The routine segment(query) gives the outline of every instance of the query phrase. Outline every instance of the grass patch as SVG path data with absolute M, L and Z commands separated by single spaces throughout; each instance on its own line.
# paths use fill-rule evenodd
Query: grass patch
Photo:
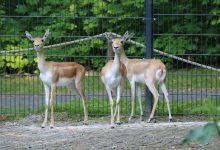
M 181 69 L 177 70 L 168 70 L 167 78 L 166 82 L 167 88 L 177 94 L 184 92 L 196 90 L 199 91 L 196 95 L 204 94 L 202 89 L 208 90 L 207 89 L 213 90 L 215 94 L 220 88 L 220 76 L 214 71 L 207 70 L 201 69 Z M 24 95 L 28 94 L 31 96 L 40 94 L 44 95 L 43 85 L 41 81 L 38 76 L 0 76 L 0 104 L 5 97 L 10 96 L 14 97 L 18 96 L 17 94 Z M 110 113 L 109 102 L 106 95 L 106 90 L 100 78 L 98 73 L 94 72 L 89 72 L 88 76 L 85 79 L 84 85 L 86 93 L 89 94 L 90 99 L 89 102 L 89 115 L 109 115 Z M 202 111 L 192 112 L 192 110 L 201 106 L 207 101 L 211 101 L 215 106 L 219 106 L 220 101 L 218 96 L 214 96 L 206 100 L 199 99 L 195 100 L 173 100 L 170 102 L 172 114 L 208 114 L 204 110 Z M 65 111 L 74 114 L 83 114 L 83 110 L 82 103 L 80 99 L 76 99 L 72 100 L 68 100 L 68 102 L 61 103 L 57 103 L 56 107 L 56 111 L 61 112 Z M 5 108 L 4 109 L 2 105 L 0 109 L 1 114 L 12 114 L 18 115 L 23 114 L 43 112 L 44 108 L 40 106 L 34 109 L 30 108 Z M 131 107 L 130 100 L 130 86 L 128 81 L 126 81 L 126 85 L 125 87 L 124 94 L 128 96 L 122 98 L 121 106 L 122 110 L 122 115 L 129 115 Z M 167 114 L 167 109 L 165 101 L 161 99 L 159 102 L 156 113 L 159 114 Z M 58 87 L 57 90 L 57 94 L 65 94 L 69 91 L 64 87 Z M 139 105 L 136 100 L 135 114 L 139 114 Z M 143 92 L 144 94 L 144 88 L 142 88 Z M 143 109 L 144 107 L 144 101 L 143 103 Z M 210 94 L 206 92 L 207 95 Z
M 189 101 L 186 100 L 182 101 L 176 100 L 170 101 L 171 113 L 173 114 L 180 115 L 178 114 L 185 115 L 207 115 L 211 116 L 220 115 L 220 111 L 217 110 L 218 107 L 220 107 L 220 99 L 216 99 L 208 98 L 206 99 L 195 100 Z M 161 114 L 168 114 L 167 107 L 167 105 L 165 101 L 161 100 L 158 103 L 157 112 Z M 205 109 L 204 107 L 205 105 Z
M 184 101 L 180 103 L 178 100 L 174 100 L 170 102 L 171 112 L 174 115 L 184 114 L 189 115 L 209 115 L 211 116 L 216 115 L 220 115 L 220 111 L 217 110 L 217 107 L 220 107 L 220 99 L 216 100 L 210 99 L 212 98 L 209 98 L 205 99 L 199 100 L 200 104 L 196 101 Z M 89 115 L 93 116 L 100 115 L 110 115 L 110 105 L 108 99 L 101 99 L 103 100 L 97 99 L 90 99 L 88 105 L 89 103 Z M 64 105 L 57 104 L 55 110 L 55 111 L 60 112 L 65 111 L 70 113 L 73 114 L 83 115 L 83 109 L 82 102 L 79 100 L 68 102 Z M 130 99 L 122 98 L 121 105 L 121 114 L 127 116 L 129 116 L 131 111 L 131 103 Z M 159 100 L 158 105 L 156 111 L 156 115 L 166 115 L 168 114 L 166 102 L 162 100 Z M 140 112 L 138 101 L 136 99 L 135 108 L 135 114 L 139 116 Z M 142 103 L 143 109 L 145 106 L 145 104 L 143 100 Z M 203 108 L 203 106 L 207 106 L 206 109 Z
M 210 118 L 214 116 L 220 116 L 220 111 L 218 110 L 220 106 L 220 99 L 216 100 L 210 99 L 212 98 L 208 98 L 206 99 L 200 100 L 200 103 L 199 103 L 195 101 L 184 101 L 180 103 L 179 101 L 175 100 L 174 100 L 170 102 L 171 112 L 173 116 L 180 115 L 188 115 L 205 116 L 209 116 Z M 69 117 L 77 117 L 82 118 L 84 114 L 82 103 L 83 102 L 79 99 L 73 99 L 73 100 L 65 102 L 66 103 L 56 103 L 55 108 L 55 112 L 61 113 L 63 112 L 67 113 Z M 107 98 L 102 99 L 96 98 L 92 99 L 91 98 L 88 102 L 89 108 L 88 106 L 89 116 L 92 117 L 109 116 L 110 114 L 110 106 L 109 102 Z M 15 112 L 7 108 L 3 108 L 2 111 L 2 116 L 6 116 L 3 114 L 9 115 L 6 114 L 12 114 L 14 115 L 10 116 L 10 120 L 13 120 L 22 117 L 24 117 L 30 114 L 39 114 L 37 113 L 43 114 L 44 110 L 44 107 L 40 107 L 42 108 L 36 110 L 30 109 L 29 110 L 19 109 Z M 129 116 L 130 114 L 131 108 L 131 104 L 130 99 L 123 97 L 121 103 L 121 115 L 124 116 Z M 161 99 L 160 98 L 156 111 L 155 116 L 168 116 L 168 114 L 166 102 Z M 139 117 L 140 114 L 138 101 L 136 99 L 135 110 L 135 115 Z M 142 101 L 142 105 L 144 109 L 144 101 Z M 144 115 L 148 115 L 151 113 L 148 113 Z
M 220 88 L 220 75 L 216 72 L 208 70 L 200 69 L 189 69 L 191 70 L 184 69 L 180 69 L 178 70 L 168 70 L 167 78 L 166 85 L 167 83 L 167 88 L 171 90 L 191 90 L 204 88 L 205 89 L 216 89 Z M 17 75 L 19 76 L 0 76 L 0 90 L 2 94 L 22 94 L 20 93 L 39 94 L 43 94 L 44 92 L 43 86 L 41 81 L 38 76 L 21 76 Z M 85 91 L 89 93 L 99 93 L 104 91 L 102 90 L 105 90 L 104 86 L 98 75 L 98 73 L 89 73 L 89 76 L 86 77 L 84 83 Z M 63 87 L 59 87 L 58 89 L 57 87 L 57 93 L 62 93 L 67 91 L 67 89 Z M 130 86 L 128 81 L 126 81 L 125 91 L 126 90 L 130 91 Z
M 100 99 L 96 98 L 94 99 L 90 99 L 88 102 L 88 107 L 89 115 L 94 116 L 98 115 L 100 116 L 105 115 L 109 115 L 110 113 L 110 105 L 108 99 Z M 55 111 L 57 112 L 61 112 L 65 111 L 70 113 L 73 114 L 79 115 L 83 115 L 84 112 L 83 109 L 82 101 L 79 99 L 77 100 L 73 100 L 61 105 L 61 104 L 58 103 L 55 107 Z M 130 113 L 130 101 L 126 100 L 127 99 L 122 99 L 121 104 L 121 111 L 122 115 L 129 115 Z M 139 105 L 138 105 L 135 110 L 135 111 L 139 113 Z
M 210 98 L 205 99 L 191 100 L 174 100 L 170 101 L 170 103 L 171 113 L 175 115 L 215 115 L 220 115 L 219 111 L 213 108 L 216 108 L 220 106 L 220 99 L 214 99 L 210 97 Z M 91 97 L 88 101 L 88 105 L 89 115 L 94 116 L 99 115 L 109 115 L 110 113 L 110 106 L 109 101 L 106 95 L 104 96 L 97 96 Z M 56 101 L 55 106 L 55 111 L 58 112 L 67 112 L 71 114 L 79 115 L 83 115 L 83 109 L 82 102 L 80 98 L 75 97 L 75 98 L 70 100 Z M 34 108 L 19 108 L 21 107 L 13 108 L 7 108 L 1 107 L 0 111 L 2 115 L 3 114 L 22 115 L 24 115 L 36 113 L 42 113 L 44 110 L 44 106 L 45 105 Z M 121 114 L 126 116 L 130 115 L 131 109 L 131 104 L 130 97 L 127 97 L 123 96 L 121 102 Z M 164 99 L 160 98 L 156 110 L 156 114 L 161 115 L 166 115 L 168 114 L 166 101 Z M 138 102 L 136 98 L 135 105 L 135 114 L 138 115 L 140 114 Z M 206 110 L 204 109 L 199 108 L 205 105 L 209 105 Z M 142 105 L 143 109 L 145 108 L 145 104 L 144 99 L 142 101 Z M 210 114 L 210 108 L 213 112 Z M 116 103 L 114 100 L 114 104 Z

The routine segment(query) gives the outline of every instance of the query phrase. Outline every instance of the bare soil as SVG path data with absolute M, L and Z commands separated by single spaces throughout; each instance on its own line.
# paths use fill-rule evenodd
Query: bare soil
M 140 122 L 138 118 L 131 122 L 127 123 L 127 117 L 122 119 L 124 123 L 122 125 L 118 125 L 113 129 L 110 128 L 109 121 L 109 117 L 91 117 L 88 125 L 82 125 L 81 118 L 69 118 L 67 114 L 56 114 L 55 124 L 55 128 L 51 130 L 48 126 L 42 130 L 41 125 L 43 118 L 41 115 L 33 115 L 12 121 L 4 121 L 0 122 L 0 150 L 9 149 L 74 149 L 85 150 L 108 149 L 124 149 L 128 150 L 155 149 L 194 149 L 220 149 L 220 139 L 213 136 L 207 145 L 201 145 L 196 141 L 191 142 L 189 145 L 180 145 L 181 141 L 190 129 L 201 126 L 207 123 L 203 118 L 196 117 L 187 118 L 175 117 L 176 122 L 170 123 L 167 122 L 167 116 L 158 118 L 158 123 L 152 123 Z M 191 120 L 190 122 L 186 122 L 186 120 Z

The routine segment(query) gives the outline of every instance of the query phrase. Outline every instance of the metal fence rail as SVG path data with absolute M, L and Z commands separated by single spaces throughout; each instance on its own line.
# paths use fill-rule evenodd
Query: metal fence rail
M 40 35 L 48 28 L 50 28 L 51 34 L 46 44 L 54 47 L 46 47 L 45 55 L 47 60 L 58 61 L 75 61 L 80 63 L 86 67 L 87 71 L 84 85 L 89 101 L 89 111 L 90 115 L 109 115 L 109 105 L 107 95 L 99 76 L 100 68 L 103 67 L 109 56 L 107 56 L 107 44 L 105 39 L 101 35 L 105 32 L 112 32 L 121 35 L 127 30 L 134 35 L 131 42 L 126 44 L 125 48 L 129 58 L 144 58 L 147 51 L 144 44 L 147 37 L 145 37 L 146 25 L 146 18 L 145 13 L 148 5 L 144 1 L 118 2 L 110 2 L 103 0 L 99 2 L 88 1 L 81 4 L 77 1 L 72 2 L 68 1 L 61 3 L 54 1 L 48 2 L 40 1 L 31 4 L 26 0 L 10 1 L 4 0 L 1 7 L 0 18 L 0 28 L 1 26 L 0 36 L 0 114 L 13 115 L 35 113 L 42 112 L 44 108 L 44 93 L 43 86 L 39 78 L 35 59 L 37 54 L 29 49 L 23 49 L 33 45 L 23 35 L 24 31 L 27 30 L 36 36 Z M 169 1 L 153 2 L 153 43 L 154 51 L 153 56 L 160 59 L 167 65 L 168 73 L 166 82 L 169 92 L 169 96 L 171 103 L 171 110 L 173 114 L 193 114 L 192 110 L 210 102 L 216 106 L 220 106 L 220 76 L 219 69 L 220 56 L 218 51 L 220 40 L 219 36 L 218 25 L 214 25 L 214 20 L 219 18 L 219 14 L 212 14 L 213 8 L 218 8 L 220 4 L 210 3 L 204 4 L 199 0 L 190 0 L 186 6 L 184 1 L 167 0 Z M 56 111 L 65 111 L 75 114 L 83 114 L 82 104 L 79 98 L 74 94 L 70 93 L 64 88 L 58 88 L 56 99 Z M 127 82 L 122 98 L 122 114 L 127 116 L 130 112 L 130 94 L 129 83 Z M 165 102 L 161 94 L 159 105 L 157 108 L 157 114 L 167 114 Z M 142 95 L 144 104 L 145 94 L 144 85 Z M 136 105 L 136 115 L 139 112 L 138 105 Z M 97 34 L 95 40 L 90 38 Z M 201 111 L 197 114 L 203 114 L 207 112 Z M 81 39 L 87 39 L 90 41 L 84 41 Z M 14 53 L 8 53 L 10 49 Z

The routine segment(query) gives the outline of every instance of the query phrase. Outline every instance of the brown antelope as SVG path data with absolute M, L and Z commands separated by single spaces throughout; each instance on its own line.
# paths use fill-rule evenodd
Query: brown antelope
M 121 96 L 123 89 L 124 80 L 126 77 L 126 68 L 124 64 L 120 62 L 121 49 L 118 47 L 117 47 L 119 39 L 113 39 L 112 35 L 106 34 L 106 38 L 108 39 L 108 48 L 113 49 L 114 53 L 115 53 L 114 60 L 109 60 L 106 65 L 102 68 L 100 76 L 101 76 L 101 79 L 104 84 L 109 98 L 111 109 L 111 128 L 114 128 L 114 119 L 116 116 L 117 114 L 116 124 L 120 124 L 120 104 Z M 111 92 L 115 93 L 117 96 L 116 102 L 116 106 L 115 113 L 113 107 L 114 107 L 114 103 Z M 124 42 L 122 39 L 120 42 Z
M 70 91 L 72 92 L 76 91 L 77 94 L 81 96 L 83 102 L 84 112 L 84 124 L 86 124 L 88 119 L 87 104 L 87 100 L 84 93 L 83 88 L 83 83 L 85 76 L 85 68 L 81 65 L 75 62 L 58 62 L 46 61 L 44 57 L 44 50 L 43 52 L 44 42 L 49 34 L 49 30 L 47 30 L 43 37 L 35 37 L 34 39 L 30 33 L 26 31 L 25 34 L 28 39 L 33 42 L 34 48 L 35 49 L 37 53 L 38 63 L 38 67 L 40 71 L 40 78 L 42 81 L 44 86 L 45 92 L 45 117 L 42 126 L 43 129 L 47 123 L 48 110 L 49 100 L 50 98 L 51 118 L 51 122 L 50 127 L 53 128 L 54 126 L 54 103 L 56 88 L 58 86 L 67 86 Z M 51 94 L 50 92 L 51 89 Z
M 172 120 L 169 103 L 168 94 L 165 84 L 166 70 L 166 68 L 164 64 L 158 59 L 128 59 L 124 51 L 124 44 L 125 42 L 130 36 L 127 31 L 122 38 L 119 38 L 115 39 L 114 43 L 114 47 L 117 47 L 118 51 L 120 51 L 120 61 L 126 66 L 127 74 L 127 79 L 129 80 L 131 88 L 131 101 L 132 105 L 131 114 L 129 120 L 130 120 L 134 117 L 134 113 L 135 87 L 135 83 L 137 86 L 137 95 L 140 107 L 140 120 L 143 121 L 143 113 L 141 99 L 141 84 L 146 84 L 146 85 L 153 95 L 154 99 L 153 109 L 147 122 L 149 123 L 153 119 L 155 111 L 158 101 L 159 94 L 155 86 L 156 81 L 158 83 L 166 99 L 169 116 L 169 122 L 173 121 Z

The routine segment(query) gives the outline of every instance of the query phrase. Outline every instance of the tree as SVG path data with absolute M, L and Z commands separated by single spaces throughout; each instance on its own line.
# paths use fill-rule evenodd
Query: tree
M 127 0 L 120 1 L 114 0 L 77 0 L 73 1 L 69 0 L 25 0 L 21 1 L 5 1 L 0 4 L 0 30 L 1 50 L 10 50 L 31 47 L 31 44 L 22 36 L 26 29 L 34 35 L 41 35 L 48 27 L 51 32 L 48 44 L 53 44 L 77 39 L 109 31 L 122 34 L 127 30 L 134 35 L 134 40 L 145 44 L 145 22 L 144 18 L 145 14 L 145 0 L 137 0 L 133 1 Z M 167 52 L 175 54 L 187 54 L 191 53 L 196 54 L 204 53 L 211 54 L 216 54 L 220 48 L 219 40 L 219 36 L 213 36 L 219 34 L 217 27 L 220 23 L 220 17 L 215 14 L 220 14 L 218 9 L 220 2 L 213 0 L 184 0 L 180 1 L 172 0 L 154 0 L 154 16 L 156 19 L 154 22 L 154 47 Z M 78 55 L 85 56 L 106 56 L 107 50 L 107 44 L 105 40 L 101 39 L 95 39 L 89 42 L 57 48 L 47 52 L 55 57 L 47 57 L 51 60 L 62 61 L 74 59 L 89 69 L 100 69 L 104 64 L 105 59 L 82 57 L 79 59 L 73 57 Z M 35 53 L 31 52 L 13 54 L 9 57 L 4 54 L 0 55 L 0 68 L 6 72 L 11 73 L 27 72 L 32 74 L 37 68 L 34 58 Z M 133 45 L 127 45 L 127 54 L 131 56 L 144 56 L 145 49 L 137 47 Z M 172 60 L 168 58 L 163 58 L 166 63 L 171 67 L 175 67 L 174 63 L 168 63 Z M 211 60 L 211 64 L 218 62 L 217 57 Z M 198 63 L 202 60 L 195 58 Z M 31 70 L 25 68 L 31 68 L 28 66 L 33 66 Z M 200 15 L 189 15 L 191 14 L 202 14 Z M 7 17 L 9 16 L 18 16 L 16 17 Z M 207 36 L 202 35 L 204 32 Z M 181 14 L 179 15 L 171 15 L 173 14 Z M 208 16 L 201 15 L 208 14 Z

